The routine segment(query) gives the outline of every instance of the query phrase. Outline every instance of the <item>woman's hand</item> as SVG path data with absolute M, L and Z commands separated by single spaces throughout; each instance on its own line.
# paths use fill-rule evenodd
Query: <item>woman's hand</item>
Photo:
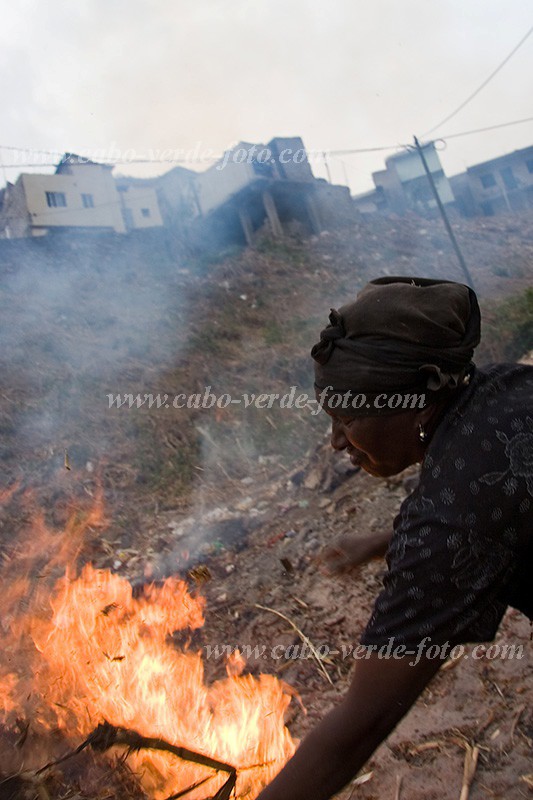
M 384 556 L 387 550 L 392 534 L 391 530 L 377 533 L 361 535 L 343 535 L 339 537 L 323 551 L 320 558 L 321 568 L 327 575 L 336 575 L 344 573 L 362 565 L 373 558 Z
M 381 658 L 377 652 L 373 652 L 366 658 L 356 661 L 353 681 L 345 697 L 303 741 L 284 768 L 260 794 L 257 800 L 327 800 L 349 782 L 409 709 L 442 663 L 439 659 L 428 660 L 424 655 L 418 660 L 412 656 Z

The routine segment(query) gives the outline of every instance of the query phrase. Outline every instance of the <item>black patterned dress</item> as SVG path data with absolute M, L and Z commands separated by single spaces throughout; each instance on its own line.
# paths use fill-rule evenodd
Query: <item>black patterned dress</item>
M 398 645 L 414 646 L 428 636 L 434 644 L 489 641 L 493 639 L 506 608 L 510 605 L 533 618 L 533 367 L 502 364 L 474 371 L 468 386 L 442 418 L 428 447 L 422 467 L 419 486 L 404 502 L 394 523 L 394 532 L 387 555 L 388 571 L 362 640 L 362 644 L 383 646 L 393 638 Z

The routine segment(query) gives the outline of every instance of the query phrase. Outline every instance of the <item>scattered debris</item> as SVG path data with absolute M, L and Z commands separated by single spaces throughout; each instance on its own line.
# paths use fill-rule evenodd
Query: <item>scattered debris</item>
M 471 785 L 474 779 L 479 755 L 479 749 L 477 745 L 471 746 L 466 743 L 465 748 L 463 783 L 460 796 L 460 800 L 468 800 L 470 792 Z
M 322 659 L 314 646 L 307 636 L 300 630 L 296 624 L 285 615 L 275 609 L 260 605 L 255 603 L 255 607 L 265 611 L 268 611 L 280 617 L 290 624 L 290 625 L 296 632 L 304 644 L 308 646 L 311 653 L 315 659 L 318 665 L 320 670 L 328 682 L 333 686 L 333 682 L 330 677 L 322 662 Z

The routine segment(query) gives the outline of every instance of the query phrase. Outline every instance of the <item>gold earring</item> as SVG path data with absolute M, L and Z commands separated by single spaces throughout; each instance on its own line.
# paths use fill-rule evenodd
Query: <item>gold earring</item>
M 418 435 L 420 442 L 424 443 L 427 441 L 428 435 L 424 428 L 422 424 L 418 424 Z

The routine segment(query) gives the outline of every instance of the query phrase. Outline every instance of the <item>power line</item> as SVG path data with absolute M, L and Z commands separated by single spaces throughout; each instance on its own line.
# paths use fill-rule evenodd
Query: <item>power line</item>
M 156 164 L 204 163 L 221 159 L 223 155 L 219 154 L 208 157 L 207 156 L 192 158 L 188 157 L 159 159 L 146 157 L 122 159 L 111 159 L 99 158 L 96 164 L 113 165 L 158 163 Z M 394 150 L 405 146 L 397 143 L 389 146 L 367 147 L 348 150 L 326 151 L 327 155 L 345 155 L 355 153 L 365 153 Z M 49 155 L 63 158 L 65 152 L 40 150 L 13 146 L 0 145 L 0 149 L 21 152 L 29 154 Z M 58 167 L 57 162 L 48 162 L 16 164 L 6 164 L 5 166 L 10 168 L 49 167 Z M 80 156 L 82 165 L 84 156 Z M 315 152 L 322 154 L 323 150 Z
M 52 156 L 60 160 L 60 164 L 72 165 L 89 164 L 92 158 L 97 158 L 96 164 L 148 163 L 176 163 L 199 162 L 217 160 L 223 157 L 223 154 L 204 155 L 191 158 L 186 155 L 178 158 L 159 158 L 147 157 L 116 159 L 98 155 L 102 150 L 86 148 L 80 149 L 79 153 L 86 153 L 90 155 L 80 155 L 65 151 L 36 149 L 27 147 L 0 145 L 0 149 L 21 152 L 30 155 L 34 154 Z M 174 150 L 185 154 L 190 153 L 192 148 L 178 148 Z M 40 163 L 41 166 L 59 166 L 56 164 Z M 128 149 L 135 152 L 135 148 L 128 148 L 124 150 L 125 153 Z M 213 152 L 208 147 L 206 152 Z M 169 152 L 171 148 L 167 148 L 165 152 Z M 69 156 L 65 160 L 65 155 Z
M 185 159 L 123 159 L 121 160 L 115 160 L 107 162 L 102 161 L 94 163 L 97 167 L 98 165 L 111 166 L 124 165 L 131 164 L 145 164 L 149 163 L 160 164 L 201 163 L 205 163 L 208 159 L 197 159 L 199 160 Z M 8 168 L 23 168 L 54 167 L 60 166 L 55 162 L 34 162 L 29 164 L 3 164 Z M 219 160 L 223 156 L 217 156 L 217 158 L 208 160 Z
M 22 152 L 34 153 L 64 157 L 66 151 L 58 152 L 60 151 L 41 150 L 37 150 L 33 148 L 25 147 L 2 145 L 0 147 L 2 149 L 17 151 Z
M 533 121 L 533 117 L 532 117 L 522 119 L 490 126 L 453 134 L 443 135 L 440 139 L 446 140 L 483 132 L 490 131 L 515 125 Z
M 533 117 L 530 117 L 521 119 L 475 129 L 449 134 L 444 134 L 438 138 L 444 141 L 450 139 L 457 138 L 469 135 L 486 132 L 533 121 Z M 371 151 L 368 149 L 353 149 L 355 150 L 331 151 L 326 151 L 330 156 L 347 155 Z M 411 148 L 413 145 L 395 145 L 394 149 L 405 148 L 406 149 Z M 375 148 L 373 149 L 380 150 L 393 149 L 392 147 Z
M 165 159 L 147 158 L 109 159 L 107 160 L 101 159 L 92 165 L 115 166 L 127 164 L 144 164 L 149 163 L 166 164 L 206 163 L 219 160 L 223 157 L 222 154 L 210 157 L 188 158 Z M 28 164 L 20 164 L 6 165 L 12 167 L 57 167 L 64 163 L 76 166 L 78 165 L 91 166 L 87 161 L 80 160 L 79 162 L 46 162 L 35 162 Z M 30 152 L 25 148 L 7 148 L 0 144 L 0 150 L 5 149 L 18 150 L 24 152 Z M 44 151 L 30 151 L 38 154 Z
M 203 163 L 221 158 L 223 156 L 214 156 L 209 158 L 163 159 L 146 158 L 134 159 L 118 159 L 111 161 L 100 161 L 95 163 L 101 164 L 118 165 L 153 163 L 160 164 L 167 163 L 171 164 L 180 163 Z M 407 149 L 413 146 L 409 144 L 397 144 L 393 145 L 337 150 L 330 150 L 320 151 L 321 155 L 324 151 L 328 157 L 337 157 L 344 155 L 361 154 L 392 150 Z M 438 140 L 447 140 L 475 134 L 487 132 L 533 121 L 533 117 L 529 117 L 484 127 L 440 136 Z M 22 164 L 18 163 L 10 164 L 2 163 L 2 167 L 9 169 L 25 168 L 54 167 L 60 166 L 55 162 L 26 163 Z M 64 153 L 57 151 L 32 150 L 28 148 L 0 145 L 0 149 L 23 152 L 32 152 L 42 154 L 59 155 L 63 158 Z
M 425 133 L 423 135 L 424 137 L 431 133 L 454 117 L 457 114 L 472 100 L 479 94 L 496 75 L 508 62 L 529 37 L 533 31 L 533 25 L 513 49 L 488 77 L 483 81 L 481 85 L 458 106 L 454 111 Z
M 372 147 L 352 149 L 338 150 L 329 150 L 325 151 L 327 155 L 334 156 L 338 156 L 355 154 L 364 153 L 377 152 L 397 149 L 407 147 L 407 145 L 400 144 L 396 143 L 397 144 L 386 146 Z
M 58 165 L 57 163 L 47 162 L 42 162 L 38 163 L 35 162 L 27 164 L 21 164 L 17 163 L 13 164 L 2 164 L 7 168 L 13 169 L 18 168 L 27 168 L 50 167 L 57 167 Z

